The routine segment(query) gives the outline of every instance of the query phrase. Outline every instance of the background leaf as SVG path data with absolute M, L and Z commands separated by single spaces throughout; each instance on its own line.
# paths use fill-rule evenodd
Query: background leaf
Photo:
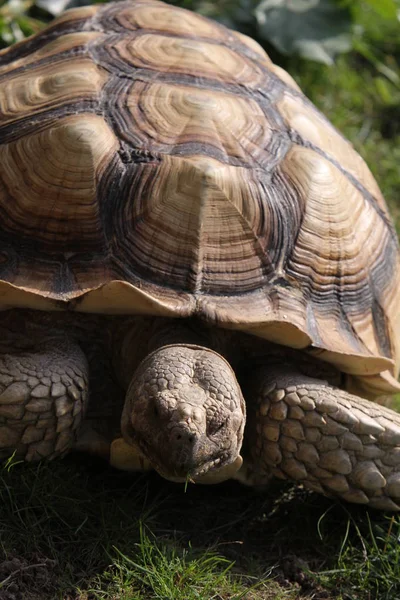
M 283 54 L 298 54 L 304 57 L 331 65 L 336 54 L 350 50 L 352 45 L 351 34 L 351 13 L 347 7 L 340 7 L 331 0 L 263 0 L 258 6 L 255 11 L 258 27 L 259 35 L 270 42 Z

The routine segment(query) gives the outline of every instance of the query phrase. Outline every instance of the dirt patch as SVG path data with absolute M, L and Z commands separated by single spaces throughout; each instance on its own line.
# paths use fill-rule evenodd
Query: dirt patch
M 48 594 L 54 593 L 57 587 L 56 561 L 36 555 L 32 555 L 29 559 L 25 558 L 10 557 L 0 563 L 0 600 L 41 600 Z
M 307 562 L 294 554 L 283 559 L 280 566 L 276 580 L 282 587 L 292 587 L 294 583 L 298 588 L 300 597 L 306 596 L 310 597 L 314 600 L 327 600 L 332 598 L 332 594 L 322 587 L 315 579 Z

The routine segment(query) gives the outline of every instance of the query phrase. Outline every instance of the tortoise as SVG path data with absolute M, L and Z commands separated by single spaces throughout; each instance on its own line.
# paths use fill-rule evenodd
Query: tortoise
M 271 476 L 293 480 L 313 490 L 380 509 L 400 510 L 400 415 L 384 404 L 398 390 L 400 305 L 399 249 L 394 227 L 378 185 L 361 157 L 304 95 L 289 74 L 274 64 L 254 40 L 194 13 L 153 0 L 130 0 L 69 10 L 40 33 L 0 53 L 0 303 L 0 456 L 15 454 L 27 460 L 52 459 L 76 448 L 104 456 L 116 467 L 129 470 L 153 468 L 170 480 L 212 483 L 234 478 L 250 485 L 266 484 Z M 117 388 L 125 391 L 121 406 Z

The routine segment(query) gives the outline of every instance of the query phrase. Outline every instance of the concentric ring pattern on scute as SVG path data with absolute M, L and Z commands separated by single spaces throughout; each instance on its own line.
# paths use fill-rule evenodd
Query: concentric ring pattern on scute
M 376 386 L 391 388 L 391 375 L 374 376 L 392 367 L 396 359 L 400 304 L 399 257 L 396 236 L 382 196 L 368 168 L 355 151 L 303 95 L 287 73 L 274 66 L 257 43 L 193 13 L 157 2 L 140 0 L 72 10 L 36 36 L 0 54 L 0 290 L 4 306 L 20 305 L 48 309 L 65 308 L 88 311 L 141 313 L 197 317 L 252 332 L 278 342 L 314 350 L 352 374 L 370 377 Z

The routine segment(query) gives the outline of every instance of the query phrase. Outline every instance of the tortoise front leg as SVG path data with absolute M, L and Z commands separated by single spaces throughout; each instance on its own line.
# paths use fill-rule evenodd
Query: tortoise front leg
M 6 458 L 13 454 L 28 461 L 57 457 L 73 447 L 86 405 L 88 386 L 88 366 L 85 356 L 77 344 L 65 335 L 46 335 L 43 331 L 14 337 L 11 330 L 6 338 L 8 351 L 0 350 L 0 458 Z
M 400 510 L 400 414 L 346 392 L 321 379 L 310 378 L 298 372 L 294 366 L 285 365 L 278 368 L 264 367 L 251 374 L 251 382 L 244 394 L 247 398 L 248 418 L 245 435 L 248 445 L 247 450 L 250 460 L 242 475 L 251 484 L 264 483 L 270 474 L 286 479 L 292 479 L 315 491 L 340 497 L 347 501 L 358 503 L 385 510 Z

